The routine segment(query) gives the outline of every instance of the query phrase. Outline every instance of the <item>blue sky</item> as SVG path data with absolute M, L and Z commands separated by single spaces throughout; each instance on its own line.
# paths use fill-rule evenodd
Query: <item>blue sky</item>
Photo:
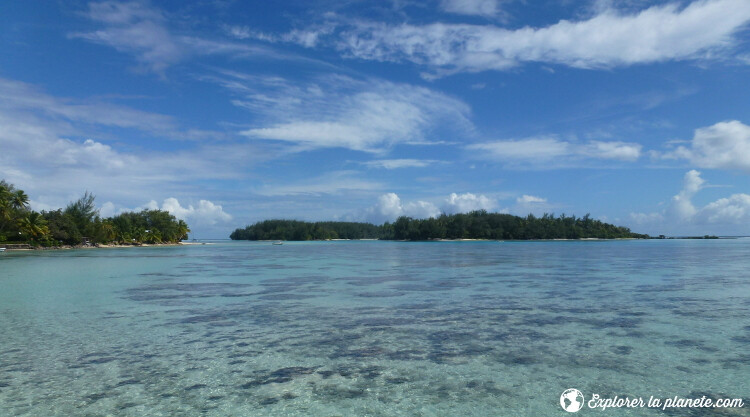
M 332 219 L 382 222 L 403 215 L 419 217 L 481 209 L 519 214 L 550 212 L 592 216 L 650 234 L 750 234 L 750 2 L 743 0 L 657 1 L 385 0 L 252 2 L 209 0 L 161 2 L 3 2 L 0 12 L 0 176 L 29 192 L 34 209 L 59 208 L 88 190 L 95 194 L 103 215 L 147 207 L 163 208 L 188 221 L 197 237 L 226 237 L 233 228 L 267 218 Z

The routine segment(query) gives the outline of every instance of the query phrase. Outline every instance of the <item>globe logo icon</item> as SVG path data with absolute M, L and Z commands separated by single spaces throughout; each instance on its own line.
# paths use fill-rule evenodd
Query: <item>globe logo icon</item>
M 563 409 L 568 412 L 576 412 L 580 410 L 583 406 L 585 400 L 583 394 L 577 389 L 572 388 L 564 391 L 560 397 L 560 404 Z

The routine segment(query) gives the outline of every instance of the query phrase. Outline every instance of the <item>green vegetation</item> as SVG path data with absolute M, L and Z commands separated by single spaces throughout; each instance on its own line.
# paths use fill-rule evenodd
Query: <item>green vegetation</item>
M 317 222 L 313 223 L 293 220 L 266 220 L 241 229 L 236 229 L 229 237 L 234 240 L 292 240 L 296 241 L 313 240 L 340 239 L 373 239 L 382 238 L 383 227 L 367 223 L 345 222 Z
M 190 231 L 186 223 L 165 211 L 157 210 L 144 210 L 140 212 L 126 212 L 110 218 L 101 218 L 95 204 L 95 196 L 87 192 L 78 200 L 69 204 L 65 209 L 37 212 L 31 210 L 28 205 L 29 199 L 25 192 L 0 179 L 0 242 L 17 243 L 28 243 L 35 246 L 79 245 L 83 243 L 98 244 L 106 244 L 175 243 L 187 238 Z
M 648 235 L 632 233 L 628 228 L 620 227 L 592 219 L 588 216 L 580 217 L 561 215 L 557 217 L 548 213 L 539 218 L 531 214 L 525 217 L 496 213 L 490 213 L 483 210 L 467 213 L 448 215 L 444 214 L 436 218 L 420 219 L 401 217 L 394 222 L 378 226 L 367 223 L 335 222 L 318 222 L 314 223 L 291 220 L 267 220 L 234 231 L 229 237 L 234 240 L 313 240 L 338 238 L 351 239 L 374 238 L 386 240 L 474 239 L 519 240 L 541 239 L 626 238 L 648 238 Z

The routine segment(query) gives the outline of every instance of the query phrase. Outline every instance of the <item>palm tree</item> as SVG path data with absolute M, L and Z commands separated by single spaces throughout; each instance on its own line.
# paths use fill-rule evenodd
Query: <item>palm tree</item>
M 0 199 L 0 222 L 6 221 L 10 221 L 11 217 L 12 209 L 10 202 L 7 200 Z
M 3 232 L 8 224 L 12 224 L 13 212 L 10 202 L 8 200 L 0 198 L 0 235 Z M 2 191 L 2 188 L 0 188 L 0 191 Z
M 186 222 L 183 220 L 179 220 L 177 224 L 177 236 L 176 241 L 178 242 L 183 239 L 186 239 L 191 231 L 188 226 Z
M 161 232 L 157 229 L 146 230 L 146 242 L 149 243 L 160 243 L 162 240 L 162 236 Z
M 13 208 L 17 210 L 26 209 L 29 201 L 29 198 L 23 190 L 16 190 L 10 194 L 10 202 Z
M 109 220 L 105 220 L 99 224 L 99 236 L 106 242 L 111 242 L 117 239 L 117 233 L 115 228 L 113 224 Z
M 30 212 L 29 214 L 23 217 L 18 220 L 18 226 L 22 233 L 30 237 L 31 240 L 36 240 L 40 238 L 44 238 L 50 233 L 45 220 L 40 213 L 34 212 Z
M 137 228 L 133 233 L 133 234 L 132 238 L 138 243 L 143 243 L 145 240 L 147 235 L 146 230 L 142 228 Z
M 6 200 L 10 198 L 10 192 L 8 188 L 0 183 L 0 201 Z

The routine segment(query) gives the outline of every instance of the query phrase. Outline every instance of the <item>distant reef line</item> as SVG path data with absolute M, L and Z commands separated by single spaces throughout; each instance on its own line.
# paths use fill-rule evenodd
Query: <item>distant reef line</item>
M 347 239 L 351 240 L 368 239 L 418 241 L 441 240 L 558 240 L 627 239 L 648 239 L 652 236 L 632 232 L 629 228 L 610 224 L 594 219 L 588 214 L 582 217 L 548 214 L 538 217 L 531 214 L 524 217 L 503 213 L 494 213 L 480 210 L 467 213 L 451 214 L 443 214 L 435 218 L 419 219 L 402 216 L 392 223 L 387 222 L 382 225 L 362 222 L 345 222 L 331 221 L 313 222 L 281 219 L 265 220 L 235 230 L 229 237 L 233 240 L 274 240 L 297 241 Z

